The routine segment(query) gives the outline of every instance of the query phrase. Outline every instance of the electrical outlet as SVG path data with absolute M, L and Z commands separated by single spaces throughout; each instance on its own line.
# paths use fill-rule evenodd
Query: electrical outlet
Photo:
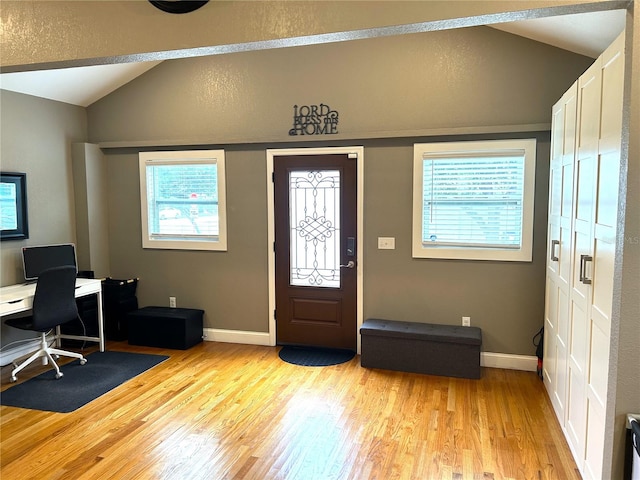
M 463 316 L 462 319 L 462 326 L 470 326 L 470 317 Z
M 176 297 L 170 296 L 169 298 L 169 302 L 170 308 L 176 308 Z

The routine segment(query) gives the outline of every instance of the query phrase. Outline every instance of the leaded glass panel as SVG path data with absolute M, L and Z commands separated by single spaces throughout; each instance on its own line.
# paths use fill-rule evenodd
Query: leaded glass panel
M 340 288 L 340 172 L 336 170 L 309 171 L 293 171 L 289 173 L 290 219 L 290 242 L 291 262 L 290 283 L 294 286 L 306 286 Z

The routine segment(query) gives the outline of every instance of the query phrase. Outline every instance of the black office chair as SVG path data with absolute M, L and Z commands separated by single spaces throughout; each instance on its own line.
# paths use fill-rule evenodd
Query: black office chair
M 7 325 L 24 330 L 37 331 L 41 333 L 41 342 L 40 349 L 19 365 L 11 373 L 11 382 L 17 381 L 16 374 L 40 357 L 46 357 L 56 371 L 56 378 L 62 378 L 63 374 L 52 356 L 66 356 L 80 359 L 80 363 L 84 365 L 86 360 L 82 354 L 66 351 L 51 347 L 47 343 L 46 334 L 60 325 L 79 318 L 75 297 L 75 290 L 76 270 L 74 266 L 62 266 L 49 269 L 40 274 L 37 281 L 31 316 L 27 317 L 8 319 L 4 321 Z

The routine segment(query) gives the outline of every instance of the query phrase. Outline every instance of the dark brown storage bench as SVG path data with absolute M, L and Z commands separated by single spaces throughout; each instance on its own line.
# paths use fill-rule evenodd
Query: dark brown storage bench
M 481 328 L 475 327 L 468 327 L 408 322 L 378 319 L 367 319 L 360 328 L 361 338 L 361 366 L 367 368 L 375 368 L 425 374 L 477 379 L 481 377 L 480 362 L 480 350 L 482 342 Z

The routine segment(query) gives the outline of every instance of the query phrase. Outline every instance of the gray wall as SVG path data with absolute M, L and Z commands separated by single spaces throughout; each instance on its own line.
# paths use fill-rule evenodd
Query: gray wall
M 1 128 L 0 159 L 2 172 L 26 172 L 29 233 L 29 240 L 3 241 L 0 250 L 0 285 L 9 285 L 24 281 L 21 253 L 22 246 L 72 242 L 76 242 L 75 211 L 71 153 L 71 142 L 86 141 L 87 135 L 86 109 L 75 106 L 7 91 L 0 89 L 0 122 Z M 2 346 L 17 338 L 34 337 L 5 326 L 2 322 L 1 330 Z
M 544 302 L 545 244 L 549 146 L 547 133 L 539 133 L 536 193 L 535 244 L 534 262 L 482 262 L 412 259 L 410 245 L 412 213 L 412 163 L 414 142 L 452 140 L 454 136 L 408 136 L 420 132 L 492 132 L 483 136 L 456 135 L 455 139 L 503 138 L 502 130 L 525 129 L 531 125 L 549 125 L 551 106 L 592 61 L 573 54 L 484 27 L 380 39 L 165 62 L 88 108 L 91 141 L 116 148 L 108 148 L 111 273 L 116 278 L 140 277 L 139 298 L 141 305 L 168 305 L 168 296 L 176 296 L 179 305 L 205 309 L 205 325 L 210 328 L 268 332 L 266 180 L 266 148 L 285 146 L 294 138 L 288 136 L 294 104 L 325 102 L 340 112 L 339 136 L 303 138 L 322 145 L 357 144 L 365 146 L 364 267 L 364 316 L 459 325 L 463 314 L 484 330 L 484 351 L 534 355 L 531 339 L 542 325 Z M 226 148 L 229 251 L 225 252 L 196 252 L 141 249 L 138 148 L 182 144 Z M 396 251 L 377 250 L 377 236 L 396 236 Z M 254 144 L 270 137 L 274 142 Z
M 472 324 L 483 329 L 483 351 L 531 355 L 536 354 L 531 339 L 540 328 L 544 314 L 545 251 L 548 185 L 549 134 L 525 134 L 525 137 L 538 137 L 533 262 L 510 262 L 414 259 L 411 254 L 412 213 L 413 141 L 441 141 L 446 139 L 437 137 L 388 141 L 369 146 L 365 142 L 365 235 L 364 308 L 365 318 L 395 318 L 409 321 L 453 324 L 460 325 L 462 316 L 470 316 Z M 396 250 L 377 250 L 377 239 L 380 235 L 396 237 Z
M 76 225 L 76 248 L 79 270 L 91 270 L 97 279 L 110 276 L 109 257 L 108 208 L 107 169 L 106 160 L 98 146 L 86 143 L 73 143 L 72 148 L 72 159 L 75 197 Z
M 170 295 L 177 297 L 177 307 L 201 308 L 205 310 L 205 327 L 249 331 L 267 331 L 267 261 L 266 172 L 264 151 L 233 150 L 226 151 L 227 210 L 228 250 L 224 252 L 141 249 L 141 233 L 138 153 L 116 153 L 108 156 L 109 216 L 111 272 L 114 278 L 140 278 L 137 293 L 140 305 L 168 305 Z
M 24 280 L 20 251 L 23 246 L 55 243 L 76 242 L 74 194 L 71 153 L 71 143 L 87 139 L 87 121 L 85 109 L 71 105 L 7 91 L 0 89 L 0 114 L 1 128 L 0 159 L 2 171 L 26 172 L 27 176 L 29 240 L 2 242 L 1 257 L 1 285 L 10 285 Z
M 326 103 L 340 113 L 338 132 L 331 140 L 389 137 L 477 130 L 515 129 L 523 125 L 549 125 L 551 106 L 593 60 L 487 27 L 472 28 L 339 43 L 178 60 L 164 62 L 88 108 L 91 142 L 116 145 L 213 144 L 319 140 L 315 137 L 289 137 L 294 105 Z
M 624 207 L 619 210 L 617 257 L 614 288 L 614 304 L 612 321 L 611 344 L 612 357 L 610 366 L 608 400 L 608 419 L 614 419 L 607 426 L 606 435 L 613 435 L 612 448 L 605 450 L 605 465 L 612 464 L 610 479 L 622 478 L 624 453 L 626 413 L 640 413 L 640 298 L 640 134 L 640 50 L 640 9 L 637 1 L 635 9 L 627 14 L 627 46 L 625 64 L 626 73 L 625 108 L 623 114 L 624 124 L 628 124 L 628 129 L 623 132 L 623 158 L 620 203 Z

